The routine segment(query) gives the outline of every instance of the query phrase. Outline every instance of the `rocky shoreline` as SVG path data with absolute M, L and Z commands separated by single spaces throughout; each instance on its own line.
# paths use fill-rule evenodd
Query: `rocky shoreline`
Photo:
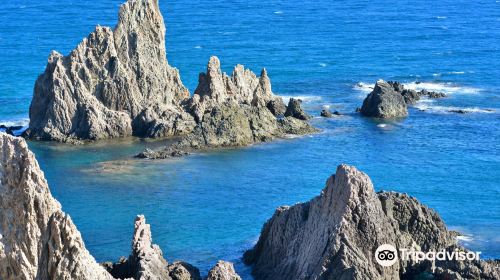
M 70 279 L 74 280 L 123 279 L 145 280 L 149 279 L 180 280 L 201 279 L 199 270 L 193 266 L 183 262 L 168 263 L 164 258 L 161 249 L 152 242 L 151 230 L 144 217 L 140 215 L 136 217 L 132 242 L 132 252 L 128 258 L 123 258 L 116 263 L 98 264 L 86 248 L 80 233 L 68 215 L 62 211 L 60 203 L 52 197 L 48 184 L 33 154 L 28 148 L 24 139 L 0 133 L 0 267 L 0 279 Z M 220 261 L 209 272 L 207 280 L 240 280 L 231 263 Z
M 468 260 L 464 261 L 450 260 L 421 261 L 401 259 L 390 267 L 382 267 L 376 263 L 374 254 L 377 247 L 383 244 L 393 244 L 397 249 L 410 248 L 423 251 L 444 250 L 448 252 L 467 250 L 457 245 L 456 233 L 448 230 L 438 214 L 408 195 L 394 192 L 375 192 L 369 177 L 352 166 L 340 165 L 335 174 L 330 177 L 320 195 L 308 202 L 295 205 L 279 207 L 274 215 L 263 227 L 259 240 L 255 246 L 244 254 L 243 259 L 252 269 L 255 279 L 411 279 L 421 277 L 428 279 L 500 279 L 500 261 Z M 201 279 L 200 271 L 195 267 L 182 261 L 170 263 L 165 260 L 159 246 L 153 244 L 150 227 L 142 215 L 136 216 L 130 256 L 117 261 L 98 264 L 87 250 L 79 232 L 68 215 L 63 212 L 58 201 L 53 198 L 43 173 L 24 139 L 0 133 L 0 203 L 0 279 L 168 279 L 178 280 Z M 219 261 L 209 272 L 206 280 L 240 280 L 231 263 Z

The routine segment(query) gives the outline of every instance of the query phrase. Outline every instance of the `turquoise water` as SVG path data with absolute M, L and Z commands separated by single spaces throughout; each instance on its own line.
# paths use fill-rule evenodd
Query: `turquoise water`
M 165 161 L 135 161 L 130 156 L 148 146 L 160 146 L 162 142 L 143 142 L 131 139 L 79 147 L 42 143 L 30 143 L 46 175 L 54 195 L 72 217 L 81 232 L 88 248 L 98 261 L 112 260 L 129 253 L 134 215 L 144 213 L 152 226 L 154 241 L 160 245 L 169 260 L 182 259 L 199 266 L 205 271 L 219 259 L 234 261 L 245 279 L 249 278 L 248 270 L 239 260 L 244 250 L 251 247 L 258 237 L 262 225 L 278 206 L 308 200 L 319 193 L 328 177 L 341 162 L 353 164 L 370 175 L 377 189 L 407 192 L 438 211 L 449 226 L 467 235 L 464 244 L 490 258 L 500 258 L 500 121 L 500 3 L 493 1 L 412 1 L 318 1 L 307 3 L 284 1 L 251 2 L 244 1 L 159 1 L 167 26 L 167 46 L 169 62 L 180 69 L 182 80 L 192 91 L 196 86 L 198 73 L 204 69 L 210 55 L 219 55 L 226 72 L 239 62 L 257 71 L 266 66 L 272 80 L 274 92 L 283 96 L 301 96 L 308 112 L 317 116 L 323 105 L 347 114 L 331 120 L 316 118 L 312 122 L 323 130 L 315 135 L 278 141 L 241 149 L 194 155 L 185 158 Z M 42 71 L 52 48 L 66 54 L 97 25 L 114 25 L 120 1 L 47 1 L 0 2 L 0 122 L 25 123 L 35 79 Z M 422 102 L 409 111 L 411 116 L 401 121 L 380 123 L 351 113 L 361 104 L 371 85 L 379 78 L 402 81 L 413 87 L 418 80 L 423 86 L 449 93 L 449 99 Z M 451 114 L 446 111 L 457 108 L 468 109 L 470 114 Z

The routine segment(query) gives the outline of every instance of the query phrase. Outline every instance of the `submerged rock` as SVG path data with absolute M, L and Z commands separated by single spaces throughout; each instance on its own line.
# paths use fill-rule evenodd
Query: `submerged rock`
M 320 195 L 308 202 L 278 208 L 272 218 L 264 225 L 258 243 L 244 255 L 245 263 L 253 265 L 253 275 L 259 279 L 412 279 L 430 274 L 439 279 L 453 275 L 452 279 L 497 279 L 500 275 L 500 264 L 491 262 L 479 261 L 449 261 L 433 265 L 415 261 L 398 259 L 392 266 L 382 267 L 376 262 L 375 255 L 376 249 L 383 244 L 390 244 L 397 248 L 412 248 L 423 251 L 442 250 L 453 251 L 456 245 L 455 234 L 447 230 L 441 218 L 432 210 L 407 195 L 390 192 L 375 193 L 369 177 L 352 166 L 342 165 L 337 168 L 336 174 L 330 177 Z
M 407 106 L 402 95 L 394 90 L 392 86 L 388 83 L 379 79 L 376 84 L 373 90 L 365 99 L 361 108 L 361 113 L 365 116 L 369 117 L 382 118 L 396 118 L 405 117 L 408 115 Z
M 76 139 L 88 139 L 92 140 L 133 135 L 151 137 L 183 134 L 190 131 L 194 125 L 192 117 L 180 108 L 179 103 L 189 97 L 189 93 L 182 83 L 177 69 L 173 68 L 167 63 L 165 45 L 165 25 L 158 4 L 158 0 L 130 0 L 120 7 L 118 23 L 114 29 L 99 26 L 68 55 L 64 56 L 56 52 L 51 52 L 45 72 L 36 80 L 30 111 L 30 123 L 25 135 L 29 138 L 72 142 Z M 183 125 L 173 125 L 182 121 Z
M 429 98 L 432 99 L 443 98 L 447 96 L 445 93 L 430 91 L 425 90 L 427 89 L 422 89 L 421 91 L 417 91 L 412 89 L 405 89 L 404 85 L 402 83 L 395 81 L 389 81 L 388 83 L 391 85 L 394 90 L 402 95 L 407 105 L 413 105 L 423 97 Z

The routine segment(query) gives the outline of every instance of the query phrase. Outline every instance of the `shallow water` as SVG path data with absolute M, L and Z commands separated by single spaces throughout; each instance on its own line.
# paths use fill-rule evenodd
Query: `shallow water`
M 157 161 L 137 161 L 130 157 L 147 146 L 157 146 L 163 143 L 129 140 L 74 147 L 60 144 L 30 143 L 56 197 L 71 216 L 81 232 L 88 248 L 98 261 L 113 260 L 128 254 L 135 215 L 143 212 L 152 226 L 154 241 L 160 245 L 168 260 L 183 259 L 201 267 L 204 272 L 219 259 L 234 261 L 245 280 L 249 278 L 248 271 L 239 260 L 244 250 L 250 248 L 257 239 L 262 226 L 278 206 L 308 200 L 319 193 L 328 177 L 340 163 L 353 164 L 370 175 L 377 189 L 407 192 L 438 211 L 450 227 L 467 235 L 463 242 L 471 249 L 483 251 L 483 257 L 500 258 L 500 140 L 499 122 L 500 118 L 500 3 L 493 1 L 440 1 L 431 5 L 423 1 L 409 3 L 382 1 L 316 1 L 312 4 L 286 1 L 253 2 L 241 1 L 160 1 L 167 26 L 167 46 L 169 62 L 180 69 L 182 80 L 192 91 L 196 86 L 198 72 L 203 71 L 210 55 L 218 55 L 226 71 L 239 62 L 258 72 L 261 67 L 266 67 L 272 80 L 275 93 L 285 96 L 301 96 L 308 111 L 317 116 L 324 105 L 347 114 L 331 119 L 314 118 L 313 123 L 322 129 L 322 133 L 239 149 L 199 154 L 180 159 Z M 119 1 L 33 1 L 0 2 L 0 122 L 25 122 L 35 78 L 43 71 L 48 55 L 53 48 L 65 54 L 97 25 L 115 25 Z M 353 113 L 378 78 L 404 81 L 410 87 L 420 86 L 449 93 L 446 99 L 420 102 L 405 120 L 379 122 L 360 117 Z M 468 110 L 469 114 L 454 114 L 447 111 L 458 108 Z

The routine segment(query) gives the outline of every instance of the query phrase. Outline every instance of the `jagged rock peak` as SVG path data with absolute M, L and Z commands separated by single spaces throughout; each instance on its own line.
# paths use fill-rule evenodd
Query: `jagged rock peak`
M 199 83 L 195 91 L 195 95 L 202 97 L 208 97 L 218 103 L 224 102 L 228 100 L 234 101 L 238 103 L 256 106 L 266 106 L 268 102 L 275 98 L 272 92 L 270 80 L 265 69 L 261 70 L 261 76 L 257 77 L 252 71 L 239 64 L 235 66 L 230 78 L 226 73 L 222 72 L 219 59 L 215 56 L 212 56 L 207 65 L 206 73 L 200 73 L 199 78 Z
M 241 280 L 241 277 L 235 272 L 233 264 L 229 262 L 222 261 L 218 261 L 216 265 L 209 271 L 208 275 L 207 280 Z
M 184 114 L 177 104 L 189 97 L 189 93 L 182 83 L 177 70 L 168 65 L 166 58 L 165 41 L 165 25 L 156 0 L 128 0 L 120 9 L 118 22 L 114 30 L 108 27 L 99 26 L 68 55 L 64 56 L 56 52 L 51 53 L 44 73 L 36 81 L 30 109 L 30 124 L 25 136 L 38 139 L 64 141 L 71 141 L 75 139 L 100 139 L 133 135 L 146 136 L 150 135 L 138 133 L 148 131 L 148 127 L 152 122 L 134 120 L 147 108 L 156 108 L 156 117 L 160 118 L 165 111 L 171 117 Z
M 272 218 L 264 225 L 259 240 L 253 249 L 246 252 L 244 256 L 245 263 L 253 265 L 255 279 L 395 279 L 413 279 L 430 275 L 442 279 L 451 275 L 456 279 L 497 279 L 500 275 L 500 264 L 483 261 L 449 261 L 417 264 L 412 261 L 399 258 L 392 266 L 383 267 L 376 262 L 375 255 L 376 249 L 383 244 L 390 244 L 397 248 L 417 249 L 425 252 L 442 250 L 453 251 L 456 247 L 456 241 L 453 234 L 447 230 L 441 218 L 432 210 L 405 194 L 383 192 L 376 194 L 369 177 L 355 168 L 347 165 L 340 165 L 335 174 L 330 177 L 320 195 L 305 203 L 278 208 Z
M 88 279 L 114 279 L 94 259 L 86 249 L 80 234 L 69 216 L 62 211 L 59 203 L 52 197 L 46 181 L 32 152 L 28 150 L 27 143 L 23 140 L 0 132 L 0 262 L 0 279 L 75 279 L 79 280 Z

